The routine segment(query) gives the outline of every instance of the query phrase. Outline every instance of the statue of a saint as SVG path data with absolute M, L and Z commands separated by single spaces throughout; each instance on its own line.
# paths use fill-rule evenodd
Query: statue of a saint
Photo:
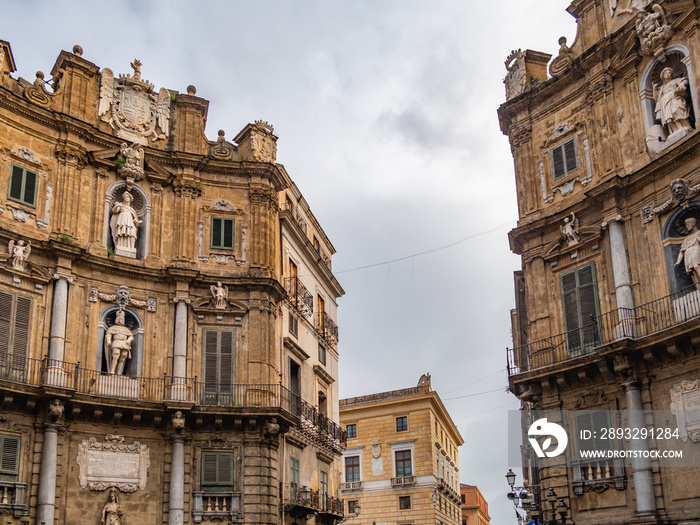
M 571 215 L 564 218 L 564 224 L 560 226 L 560 230 L 562 235 L 567 241 L 568 246 L 574 246 L 580 242 L 579 221 L 575 216 L 575 215 L 572 211 Z
M 116 254 L 134 258 L 136 257 L 136 250 L 135 245 L 137 237 L 137 229 L 142 221 L 138 219 L 136 212 L 131 206 L 133 199 L 132 195 L 127 191 L 122 194 L 122 202 L 116 202 L 112 208 L 113 215 L 110 222 L 110 226 Z
M 660 85 L 656 82 L 653 87 L 653 94 L 656 102 L 655 117 L 660 120 L 662 124 L 670 135 L 677 131 L 690 128 L 689 119 L 689 109 L 686 101 L 688 81 L 687 77 L 677 78 L 673 78 L 673 69 L 669 67 L 662 69 L 660 76 L 663 83 Z
M 134 338 L 133 334 L 130 329 L 125 326 L 125 312 L 120 308 L 117 312 L 114 325 L 110 326 L 107 330 L 105 336 L 105 352 L 109 366 L 109 370 L 110 374 L 122 375 L 126 364 L 126 360 L 131 358 L 131 344 Z
M 10 240 L 8 247 L 13 268 L 19 270 L 24 270 L 24 264 L 31 251 L 31 242 L 26 242 L 23 240 L 13 241 L 15 240 Z
M 693 217 L 689 217 L 685 219 L 685 225 L 688 230 L 688 233 L 682 242 L 678 258 L 674 266 L 678 267 L 684 260 L 685 264 L 686 272 L 691 276 L 693 281 L 697 287 L 700 282 L 700 231 L 697 227 L 697 219 Z
M 216 309 L 225 309 L 227 306 L 229 291 L 228 286 L 224 287 L 221 282 L 217 282 L 216 285 L 211 285 L 210 288 L 214 301 L 214 305 Z
M 101 522 L 105 525 L 122 525 L 121 517 L 123 513 L 121 506 L 118 502 L 118 498 L 116 488 L 112 487 L 110 490 L 108 502 L 104 505 L 102 513 L 102 518 Z

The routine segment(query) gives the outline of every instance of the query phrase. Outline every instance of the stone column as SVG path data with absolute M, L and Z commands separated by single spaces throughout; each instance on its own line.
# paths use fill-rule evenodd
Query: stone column
M 184 436 L 178 434 L 172 436 L 173 442 L 171 466 L 170 478 L 169 501 L 169 525 L 182 525 L 184 517 Z
M 187 400 L 186 378 L 187 372 L 186 370 L 188 326 L 188 320 L 187 299 L 180 297 L 175 299 L 176 303 L 175 316 L 173 358 L 173 383 L 171 395 L 174 400 Z
M 60 425 L 56 423 L 45 423 L 44 438 L 41 461 L 38 494 L 36 523 L 50 525 L 54 523 L 55 507 L 56 477 L 57 445 L 57 430 Z
M 623 227 L 620 216 L 617 215 L 607 221 L 607 225 L 609 232 L 612 265 L 619 319 L 619 324 L 616 329 L 616 337 L 634 337 L 634 297 L 632 291 L 628 260 L 625 245 Z
M 46 379 L 47 383 L 55 386 L 65 386 L 66 380 L 66 374 L 63 368 L 65 345 L 68 299 L 68 292 L 69 282 L 72 282 L 72 278 L 69 273 L 65 268 L 59 268 L 59 270 L 54 276 L 55 281 L 53 299 L 51 313 L 51 321 L 48 358 L 48 366 Z
M 649 515 L 655 513 L 656 509 L 653 479 L 651 467 L 651 459 L 647 457 L 639 457 L 631 459 L 637 510 L 637 515 Z M 629 413 L 628 428 L 646 428 L 640 389 L 638 380 L 631 380 L 623 383 L 625 391 L 627 406 Z M 647 440 L 630 440 L 630 449 L 634 451 L 649 451 Z

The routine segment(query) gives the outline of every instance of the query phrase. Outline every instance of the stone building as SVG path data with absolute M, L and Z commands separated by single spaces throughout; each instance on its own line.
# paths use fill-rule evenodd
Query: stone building
M 509 386 L 523 402 L 524 432 L 532 422 L 531 409 L 551 410 L 560 415 L 554 422 L 576 431 L 562 455 L 540 459 L 531 451 L 525 455 L 525 482 L 546 507 L 546 495 L 552 488 L 576 524 L 681 523 L 700 519 L 700 472 L 697 461 L 700 456 L 700 402 L 700 306 L 697 222 L 700 218 L 700 136 L 697 131 L 700 73 L 700 41 L 698 5 L 691 1 L 609 0 L 574 0 L 568 9 L 577 21 L 577 35 L 570 47 L 562 36 L 558 56 L 520 49 L 507 58 L 506 101 L 499 109 L 500 128 L 509 137 L 515 166 L 519 221 L 509 235 L 511 250 L 522 257 L 522 269 L 515 274 L 516 307 L 512 314 L 514 347 L 508 351 Z M 645 430 L 644 438 L 589 442 L 579 433 L 590 426 Z M 686 468 L 671 468 L 650 454 L 682 451 Z M 619 456 L 585 461 L 581 454 L 594 444 Z M 646 429 L 677 428 L 677 438 L 660 440 Z M 639 457 L 622 458 L 629 451 Z
M 348 435 L 347 447 L 343 452 L 343 481 L 340 494 L 345 504 L 345 513 L 352 525 L 453 525 L 461 524 L 458 449 L 464 442 L 455 425 L 436 392 L 431 389 L 430 374 L 423 375 L 416 387 L 340 400 L 340 420 Z M 356 505 L 360 506 L 360 515 L 352 517 Z
M 344 293 L 329 271 L 333 247 L 307 207 L 302 211 L 310 229 L 283 238 L 293 225 L 284 205 L 287 199 L 304 200 L 277 159 L 273 126 L 261 121 L 246 126 L 229 142 L 221 130 L 214 142 L 204 136 L 208 104 L 190 85 L 186 94 L 153 85 L 143 77 L 138 59 L 116 73 L 85 60 L 80 47 L 61 52 L 48 80 L 40 71 L 33 82 L 14 78 L 15 65 L 9 43 L 0 40 L 0 241 L 9 248 L 0 257 L 0 511 L 10 523 L 103 524 L 107 525 L 208 522 L 274 524 L 286 522 L 282 484 L 286 481 L 285 436 L 318 452 L 304 468 L 317 470 L 320 460 L 327 464 L 329 500 L 339 495 L 338 460 L 346 436 L 338 424 L 336 299 Z M 296 246 L 326 308 L 313 303 L 298 324 L 307 342 L 296 347 L 287 325 L 294 302 L 287 285 L 289 246 Z M 306 352 L 314 337 L 328 352 L 316 372 L 328 389 L 322 406 L 316 388 L 302 388 L 288 370 L 290 352 Z M 342 506 L 320 507 L 325 524 L 342 520 Z M 304 367 L 304 377 L 317 366 L 316 354 Z
M 483 496 L 477 486 L 464 484 L 460 484 L 461 508 L 461 525 L 489 525 L 491 519 L 488 512 L 488 504 Z

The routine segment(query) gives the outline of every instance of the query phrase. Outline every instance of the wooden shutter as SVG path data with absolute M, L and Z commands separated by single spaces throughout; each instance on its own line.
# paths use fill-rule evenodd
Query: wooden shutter
M 202 483 L 203 487 L 207 485 L 230 488 L 233 486 L 233 453 L 225 452 L 202 452 Z
M 12 352 L 12 368 L 16 371 L 24 371 L 27 353 L 29 336 L 29 330 L 31 307 L 31 300 L 23 297 L 17 297 L 16 302 L 16 306 L 13 337 Z
M 219 218 L 212 218 L 212 223 L 211 246 L 214 247 L 221 247 L 221 240 L 222 220 Z
M 20 438 L 13 436 L 0 436 L 0 445 L 1 449 L 0 456 L 0 473 L 14 475 L 18 474 L 19 460 Z
M 566 161 L 566 172 L 569 173 L 576 170 L 578 168 L 578 164 L 576 154 L 575 139 L 572 139 L 563 145 L 565 161 Z
M 22 197 L 22 182 L 24 169 L 18 166 L 12 166 L 12 171 L 11 175 L 10 184 L 9 197 L 14 200 L 20 201 Z
M 233 332 L 227 331 L 219 332 L 220 338 L 220 377 L 221 393 L 231 393 L 232 391 L 234 366 L 233 363 L 234 356 L 233 347 Z
M 13 296 L 4 292 L 0 292 L 0 356 L 3 354 L 8 354 L 10 350 L 10 341 L 12 317 Z
M 217 392 L 218 382 L 218 332 L 211 330 L 204 332 L 204 374 L 205 392 L 209 393 L 213 393 Z
M 24 194 L 22 199 L 26 204 L 35 205 L 36 192 L 37 174 L 30 171 L 25 171 Z
M 597 324 L 599 312 L 594 265 L 590 264 L 563 275 L 561 279 L 562 294 L 564 321 L 567 340 L 567 348 L 570 356 L 576 356 L 591 351 L 593 347 L 599 344 L 599 332 Z
M 222 219 L 223 225 L 223 240 L 222 245 L 223 247 L 232 249 L 234 245 L 233 238 L 233 220 L 229 219 Z
M 606 409 L 604 410 L 586 411 L 576 416 L 577 437 L 578 447 L 579 451 L 608 450 L 613 449 L 613 440 L 609 439 L 601 439 L 601 430 L 604 428 L 611 428 L 610 411 Z M 581 439 L 581 430 L 591 431 L 591 439 Z
M 561 178 L 566 174 L 564 165 L 564 161 L 563 148 L 560 146 L 553 149 L 552 152 L 553 177 L 555 180 Z
M 234 350 L 235 342 L 234 331 L 205 330 L 204 335 L 204 372 L 205 394 L 231 394 L 233 389 L 235 370 L 235 354 Z M 228 402 L 232 401 L 228 398 Z

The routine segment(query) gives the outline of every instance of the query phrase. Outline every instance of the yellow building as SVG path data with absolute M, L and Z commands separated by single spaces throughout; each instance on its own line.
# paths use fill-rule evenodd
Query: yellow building
M 463 440 L 437 393 L 431 389 L 429 374 L 423 376 L 416 387 L 340 400 L 340 420 L 348 435 L 347 447 L 343 452 L 343 482 L 341 486 L 341 496 L 345 503 L 345 516 L 351 516 L 356 503 L 360 506 L 360 516 L 350 518 L 351 525 L 437 525 L 459 525 L 461 518 L 459 487 L 458 447 L 463 444 Z
M 461 484 L 460 487 L 462 519 L 461 525 L 489 525 L 491 519 L 488 512 L 488 504 L 483 496 L 477 486 Z
M 338 459 L 346 437 L 338 422 L 336 300 L 343 292 L 330 271 L 333 247 L 306 205 L 300 207 L 307 229 L 296 226 L 284 203 L 304 201 L 281 164 L 276 163 L 276 138 L 272 125 L 261 121 L 246 125 L 230 142 L 220 130 L 216 140 L 208 140 L 204 130 L 209 104 L 191 85 L 183 93 L 154 85 L 144 78 L 148 67 L 137 60 L 114 71 L 87 61 L 80 46 L 61 52 L 49 76 L 39 72 L 32 82 L 12 77 L 16 68 L 9 43 L 0 40 L 0 244 L 7 247 L 0 255 L 0 453 L 0 512 L 8 523 L 89 525 L 223 523 L 280 525 L 289 515 L 281 485 L 288 481 L 289 452 L 294 445 L 305 450 L 300 469 L 322 499 L 310 512 L 327 523 L 341 520 Z M 311 274 L 316 298 L 294 318 L 295 289 L 287 279 L 292 259 Z M 317 378 L 308 388 L 289 369 L 293 353 L 306 358 L 300 379 Z
M 547 426 L 568 428 L 568 445 L 547 455 L 525 441 L 525 483 L 540 503 L 541 521 L 551 519 L 551 506 L 564 510 L 577 525 L 684 523 L 700 520 L 700 438 L 697 415 L 700 404 L 700 283 L 697 224 L 700 219 L 700 137 L 698 133 L 700 70 L 699 6 L 687 1 L 652 1 L 574 0 L 568 10 L 576 20 L 577 36 L 569 46 L 562 36 L 557 55 L 516 50 L 507 58 L 506 101 L 499 109 L 500 127 L 509 138 L 514 161 L 519 213 L 517 227 L 509 233 L 511 250 L 521 256 L 522 269 L 515 274 L 516 307 L 512 314 L 514 347 L 507 352 L 510 389 L 523 402 L 523 432 L 543 430 L 532 410 L 551 410 Z M 682 469 L 665 458 L 682 453 Z M 605 455 L 586 458 L 593 451 Z

